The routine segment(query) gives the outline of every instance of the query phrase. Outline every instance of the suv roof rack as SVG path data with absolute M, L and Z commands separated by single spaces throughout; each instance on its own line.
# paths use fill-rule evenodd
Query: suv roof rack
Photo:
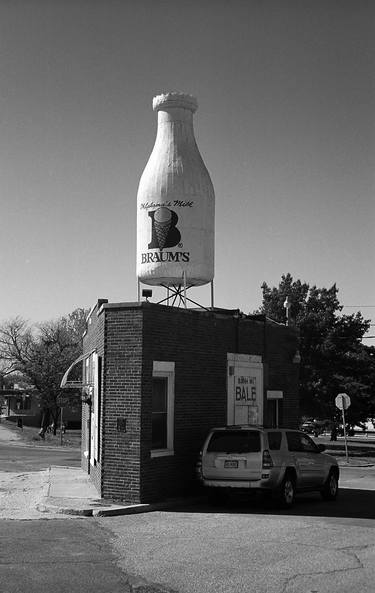
M 228 428 L 232 429 L 234 428 L 241 429 L 252 428 L 256 428 L 260 429 L 265 428 L 264 425 L 258 424 L 243 424 L 239 425 L 227 425 L 222 428 Z

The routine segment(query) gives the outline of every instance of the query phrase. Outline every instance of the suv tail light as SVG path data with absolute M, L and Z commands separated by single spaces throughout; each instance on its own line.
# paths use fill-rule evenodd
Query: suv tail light
M 273 467 L 273 463 L 272 458 L 268 450 L 264 450 L 263 452 L 262 463 L 262 468 L 264 469 L 268 469 Z

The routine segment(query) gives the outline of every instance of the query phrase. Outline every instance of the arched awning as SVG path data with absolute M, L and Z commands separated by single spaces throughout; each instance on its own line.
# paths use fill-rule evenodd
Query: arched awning
M 69 380 L 68 378 L 70 373 L 74 367 L 93 354 L 97 350 L 94 349 L 89 352 L 81 355 L 71 364 L 64 374 L 60 384 L 60 389 L 81 389 L 84 385 L 83 380 Z

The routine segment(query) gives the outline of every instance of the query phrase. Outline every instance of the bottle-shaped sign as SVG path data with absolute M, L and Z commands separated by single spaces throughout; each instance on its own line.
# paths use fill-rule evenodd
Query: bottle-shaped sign
M 137 276 L 142 283 L 153 285 L 181 285 L 184 277 L 189 286 L 203 285 L 213 280 L 214 274 L 214 219 L 215 201 L 213 185 L 196 144 L 193 127 L 193 114 L 197 108 L 197 100 L 190 95 L 174 92 L 156 96 L 153 100 L 153 108 L 158 114 L 158 128 L 154 147 L 140 180 L 137 199 Z

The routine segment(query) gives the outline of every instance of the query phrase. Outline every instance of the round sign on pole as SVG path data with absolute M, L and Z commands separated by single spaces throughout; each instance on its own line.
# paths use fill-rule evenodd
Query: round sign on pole
M 350 397 L 345 393 L 341 393 L 336 396 L 335 400 L 335 404 L 337 408 L 341 410 L 345 410 L 348 409 L 351 403 Z

